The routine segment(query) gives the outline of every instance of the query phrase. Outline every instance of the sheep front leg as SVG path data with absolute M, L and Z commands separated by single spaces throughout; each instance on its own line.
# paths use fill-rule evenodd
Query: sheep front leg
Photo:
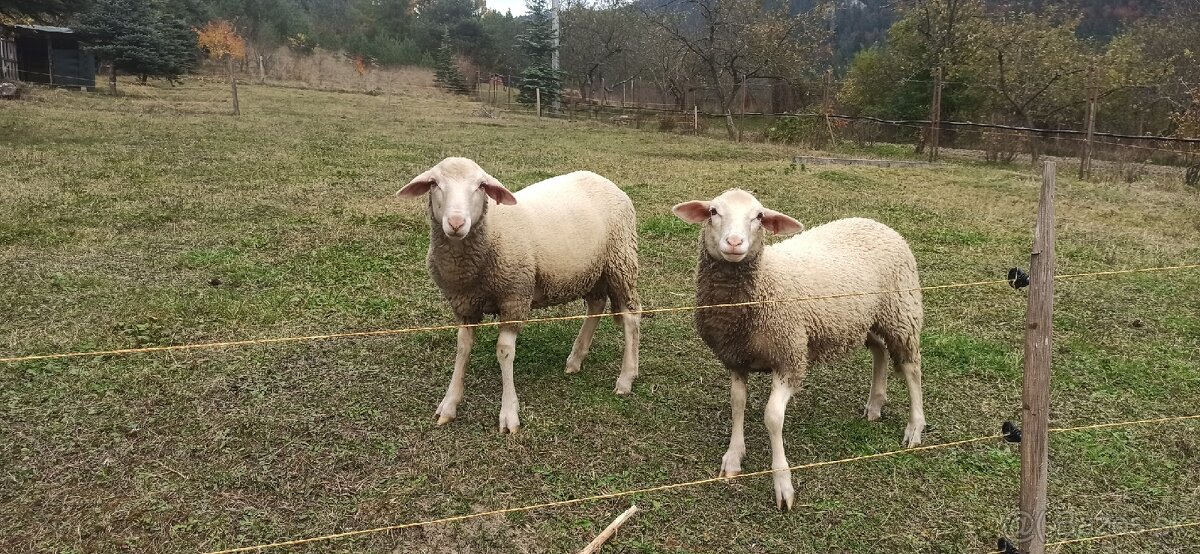
M 515 322 L 501 325 L 496 350 L 498 361 L 501 369 L 502 391 L 502 403 L 499 415 L 499 429 L 501 433 L 516 433 L 520 425 L 518 413 L 519 409 L 519 403 L 514 384 L 513 366 L 515 355 L 516 342 L 519 326 Z
M 457 342 L 457 348 L 454 368 L 451 380 L 444 397 L 435 413 L 438 425 L 442 425 L 455 419 L 457 407 L 463 397 L 464 389 L 464 376 L 474 342 L 475 334 L 475 327 L 462 327 L 458 329 Z
M 768 434 L 772 451 L 772 462 L 771 467 L 773 471 L 775 496 L 777 507 L 784 512 L 789 511 L 793 506 L 795 494 L 792 483 L 790 467 L 786 457 L 782 434 L 787 404 L 793 394 L 792 388 L 784 377 L 777 372 L 772 377 L 772 390 L 764 412 L 764 421 Z
M 737 475 L 742 471 L 741 462 L 745 453 L 744 434 L 744 417 L 747 394 L 746 389 L 746 373 L 731 372 L 731 386 L 730 390 L 731 410 L 731 432 L 728 450 L 723 456 L 720 477 L 732 477 Z

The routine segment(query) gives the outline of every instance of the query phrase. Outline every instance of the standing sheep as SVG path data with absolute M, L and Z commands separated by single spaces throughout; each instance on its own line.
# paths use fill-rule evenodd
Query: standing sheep
M 903 444 L 908 447 L 919 445 L 925 424 L 922 400 L 919 342 L 923 319 L 921 292 L 916 290 L 878 294 L 872 292 L 919 288 L 915 259 L 904 239 L 891 228 L 870 219 L 856 218 L 837 220 L 771 246 L 763 246 L 765 231 L 785 236 L 802 231 L 804 226 L 789 216 L 764 208 L 752 194 L 733 188 L 711 201 L 691 201 L 675 205 L 672 212 L 688 223 L 703 224 L 697 276 L 697 305 L 768 301 L 817 296 L 867 294 L 817 300 L 698 310 L 695 317 L 700 336 L 731 374 L 732 431 L 728 450 L 722 459 L 721 476 L 738 475 L 745 450 L 743 435 L 747 375 L 751 372 L 771 372 L 772 390 L 763 415 L 771 444 L 776 502 L 780 510 L 790 510 L 795 498 L 782 438 L 786 406 L 811 364 L 825 362 L 864 343 L 873 356 L 873 380 L 865 411 L 868 420 L 877 420 L 886 397 L 887 367 L 889 353 L 897 371 L 905 376 L 911 403 Z
M 432 231 L 426 266 L 461 325 L 479 323 L 485 314 L 496 314 L 502 322 L 528 319 L 530 310 L 584 299 L 588 316 L 600 315 L 610 299 L 613 313 L 641 310 L 636 288 L 638 265 L 635 212 L 631 201 L 614 183 L 592 172 L 579 171 L 535 183 L 513 194 L 470 159 L 450 156 L 397 191 L 400 198 L 415 198 L 428 193 L 427 207 Z M 501 324 L 496 349 L 502 377 L 502 405 L 498 420 L 501 433 L 519 429 L 518 402 L 513 380 L 513 366 L 519 323 Z M 465 370 L 474 341 L 474 328 L 459 328 L 453 376 L 435 415 L 441 425 L 454 419 L 463 394 Z M 624 355 L 615 393 L 628 394 L 638 372 L 639 314 L 613 315 L 624 328 Z M 579 372 L 599 321 L 598 316 L 585 319 L 566 364 L 566 373 Z

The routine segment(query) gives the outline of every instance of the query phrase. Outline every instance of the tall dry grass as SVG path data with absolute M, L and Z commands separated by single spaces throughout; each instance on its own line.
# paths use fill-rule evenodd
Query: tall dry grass
M 266 83 L 299 88 L 377 93 L 412 93 L 415 89 L 434 90 L 434 72 L 430 69 L 416 66 L 384 67 L 356 64 L 354 59 L 343 53 L 316 48 L 312 53 L 300 53 L 286 47 L 280 47 L 268 52 L 263 52 Z M 238 69 L 240 79 L 250 82 L 258 82 L 257 53 L 251 53 Z M 224 76 L 224 68 L 215 62 L 207 61 L 198 72 L 218 76 Z

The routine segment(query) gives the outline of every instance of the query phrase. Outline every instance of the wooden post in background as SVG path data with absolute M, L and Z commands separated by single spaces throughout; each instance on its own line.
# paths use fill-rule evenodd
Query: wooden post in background
M 633 78 L 630 85 L 631 95 L 634 104 L 635 118 L 635 128 L 640 130 L 640 118 L 641 120 L 640 103 L 636 91 L 636 78 Z
M 535 89 L 535 93 L 536 109 L 537 117 L 541 117 L 542 115 L 540 93 L 540 87 Z
M 738 142 L 742 142 L 742 136 L 745 125 L 746 99 L 746 86 L 747 80 L 745 76 L 743 76 L 741 87 L 741 92 L 740 121 L 741 125 L 739 125 L 737 137 Z
M 263 60 L 263 56 L 260 54 L 257 55 L 258 77 L 259 84 L 265 83 L 265 73 Z
M 1022 409 L 1021 469 L 1019 515 L 1019 549 L 1022 554 L 1044 554 L 1046 538 L 1045 524 L 1047 503 L 1049 403 L 1053 322 L 1055 255 L 1055 210 L 1054 205 L 1056 170 L 1056 162 L 1045 161 L 1043 178 L 1030 266 L 1030 289 L 1028 303 L 1024 358 L 1024 373 Z
M 937 161 L 940 138 L 941 103 L 942 95 L 942 67 L 936 67 L 932 76 L 934 80 L 933 87 L 931 113 L 929 162 Z
M 823 79 L 823 112 L 828 133 L 832 142 L 836 142 L 831 116 L 833 112 L 831 95 L 832 77 L 832 69 L 827 69 Z
M 698 129 L 699 131 L 698 122 L 698 106 L 694 104 L 693 113 L 693 120 L 694 134 L 698 135 Z
M 1082 146 L 1081 161 L 1079 173 L 1079 179 L 1090 179 L 1091 175 L 1093 141 L 1095 124 L 1097 98 L 1095 82 L 1096 78 L 1096 69 L 1094 65 L 1088 68 L 1087 89 L 1087 107 L 1085 124 L 1086 128 L 1086 137 Z
M 229 80 L 231 88 L 232 98 L 232 115 L 240 115 L 240 109 L 238 95 L 237 85 L 232 62 L 232 56 L 225 55 Z

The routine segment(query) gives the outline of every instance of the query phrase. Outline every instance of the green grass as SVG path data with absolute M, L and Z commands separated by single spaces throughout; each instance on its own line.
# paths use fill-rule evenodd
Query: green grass
M 790 164 L 794 149 L 514 115 L 483 119 L 472 104 L 427 93 L 375 96 L 244 86 L 241 117 L 226 116 L 223 85 L 194 83 L 180 88 L 126 86 L 127 97 L 40 91 L 33 100 L 0 104 L 0 306 L 0 356 L 432 325 L 452 320 L 423 266 L 429 234 L 422 203 L 396 201 L 391 193 L 446 155 L 471 156 L 514 190 L 570 169 L 596 170 L 624 187 L 638 207 L 644 300 L 649 308 L 692 304 L 697 231 L 670 216 L 670 205 L 740 186 L 810 226 L 844 216 L 873 216 L 910 239 L 926 285 L 1001 278 L 1009 266 L 1027 266 L 1039 180 L 1036 170 L 968 164 L 933 169 L 797 168 Z M 626 399 L 611 394 L 620 359 L 620 332 L 606 319 L 582 374 L 562 374 L 577 323 L 529 325 L 520 334 L 516 371 L 523 429 L 512 437 L 495 433 L 500 387 L 492 330 L 481 330 L 457 422 L 437 428 L 432 416 L 450 375 L 453 332 L 128 356 L 39 361 L 0 365 L 0 552 L 190 552 L 291 539 L 715 476 L 728 438 L 728 378 L 695 335 L 690 314 L 662 314 L 644 325 L 641 376 Z M 798 510 L 785 516 L 774 511 L 770 481 L 762 478 L 334 541 L 289 550 L 319 552 L 568 552 L 578 550 L 633 500 L 644 508 L 607 547 L 614 552 L 985 552 L 1014 527 L 1019 457 L 1011 445 L 985 444 L 796 472 Z M 1058 284 L 1052 421 L 1062 426 L 1196 412 L 1200 401 L 1200 271 L 1063 281 Z M 1200 519 L 1197 423 L 1055 435 L 1051 455 L 1051 538 L 1067 538 Z M 997 287 L 928 292 L 924 356 L 929 444 L 996 433 L 1004 419 L 1018 419 L 1025 293 Z M 1066 167 L 1058 183 L 1060 273 L 1200 261 L 1200 199 L 1177 184 L 1152 181 L 1118 186 L 1075 181 Z M 882 422 L 860 419 L 869 383 L 869 358 L 861 352 L 835 365 L 814 368 L 789 409 L 785 438 L 793 464 L 895 449 L 902 435 L 908 394 L 895 378 Z M 1062 552 L 1184 552 L 1196 549 L 1195 531 L 1098 542 Z M 769 451 L 760 415 L 769 384 L 751 381 L 745 470 L 767 469 Z M 574 304 L 536 315 L 582 313 Z

